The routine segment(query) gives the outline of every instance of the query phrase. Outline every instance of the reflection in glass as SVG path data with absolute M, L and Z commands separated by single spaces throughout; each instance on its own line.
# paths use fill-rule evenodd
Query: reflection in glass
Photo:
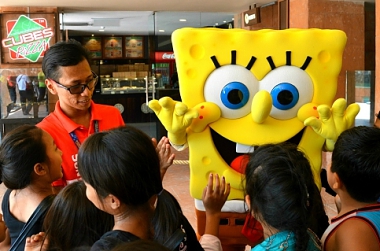
M 356 102 L 360 107 L 360 111 L 355 120 L 355 126 L 362 125 L 369 126 L 373 124 L 374 116 L 373 112 L 374 108 L 374 79 L 374 71 L 363 71 L 359 70 L 357 71 L 346 71 L 347 96 L 346 94 L 348 103 Z

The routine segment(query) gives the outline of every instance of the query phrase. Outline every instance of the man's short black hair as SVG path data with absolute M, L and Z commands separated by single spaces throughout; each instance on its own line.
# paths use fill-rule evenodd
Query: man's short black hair
M 77 65 L 84 60 L 88 60 L 89 65 L 91 60 L 90 54 L 86 48 L 82 46 L 82 44 L 75 40 L 71 39 L 67 41 L 62 41 L 58 42 L 50 47 L 46 52 L 43 59 L 42 64 L 42 69 L 44 73 L 46 78 L 49 78 L 57 81 L 60 77 L 60 73 L 59 71 L 60 67 L 71 66 Z

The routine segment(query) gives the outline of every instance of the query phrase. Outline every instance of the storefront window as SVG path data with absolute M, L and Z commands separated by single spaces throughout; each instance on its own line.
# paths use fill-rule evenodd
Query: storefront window
M 355 125 L 357 126 L 362 125 L 369 126 L 373 124 L 374 116 L 373 112 L 374 108 L 374 71 L 368 71 L 358 70 L 356 71 L 347 71 L 346 74 L 347 93 L 346 94 L 347 100 L 349 104 L 355 102 L 360 106 L 360 111 L 355 120 Z
M 46 87 L 44 83 L 44 77 L 41 68 L 18 68 L 13 69 L 0 69 L 0 105 L 1 119 L 14 119 L 37 118 L 43 118 L 48 114 L 47 99 L 47 94 Z

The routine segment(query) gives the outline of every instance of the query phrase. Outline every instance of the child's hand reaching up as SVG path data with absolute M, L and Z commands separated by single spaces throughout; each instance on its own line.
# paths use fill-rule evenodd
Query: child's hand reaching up
M 225 203 L 230 192 L 230 184 L 226 182 L 224 176 L 220 181 L 219 175 L 210 173 L 208 183 L 206 187 L 203 192 L 202 200 L 206 211 L 206 219 L 205 234 L 209 234 L 213 235 L 218 236 L 219 230 L 220 213 L 222 208 Z
M 46 250 L 47 243 L 46 239 L 44 242 L 45 235 L 44 231 L 26 238 L 25 249 L 23 250 L 28 251 L 35 251 Z M 43 247 L 42 245 L 43 243 Z

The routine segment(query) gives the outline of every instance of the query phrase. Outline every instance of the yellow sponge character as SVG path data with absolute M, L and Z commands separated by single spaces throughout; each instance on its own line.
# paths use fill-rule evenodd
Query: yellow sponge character
M 181 28 L 172 33 L 172 39 L 178 73 L 182 108 L 178 111 L 176 102 L 167 98 L 163 101 L 151 101 L 150 106 L 156 113 L 168 132 L 169 140 L 178 145 L 189 144 L 190 192 L 195 201 L 200 200 L 210 172 L 225 176 L 226 180 L 231 183 L 231 192 L 226 204 L 243 201 L 242 181 L 244 177 L 244 168 L 231 166 L 232 162 L 259 145 L 289 141 L 296 143 L 309 159 L 314 173 L 316 185 L 320 186 L 321 156 L 324 148 L 332 151 L 336 139 L 342 131 L 351 127 L 359 110 L 358 105 L 354 104 L 346 108 L 345 100 L 334 100 L 337 88 L 337 79 L 341 69 L 343 53 L 347 38 L 344 32 L 339 30 L 307 29 L 265 30 L 251 31 L 239 29 L 195 28 Z M 242 206 L 241 212 L 247 209 Z

